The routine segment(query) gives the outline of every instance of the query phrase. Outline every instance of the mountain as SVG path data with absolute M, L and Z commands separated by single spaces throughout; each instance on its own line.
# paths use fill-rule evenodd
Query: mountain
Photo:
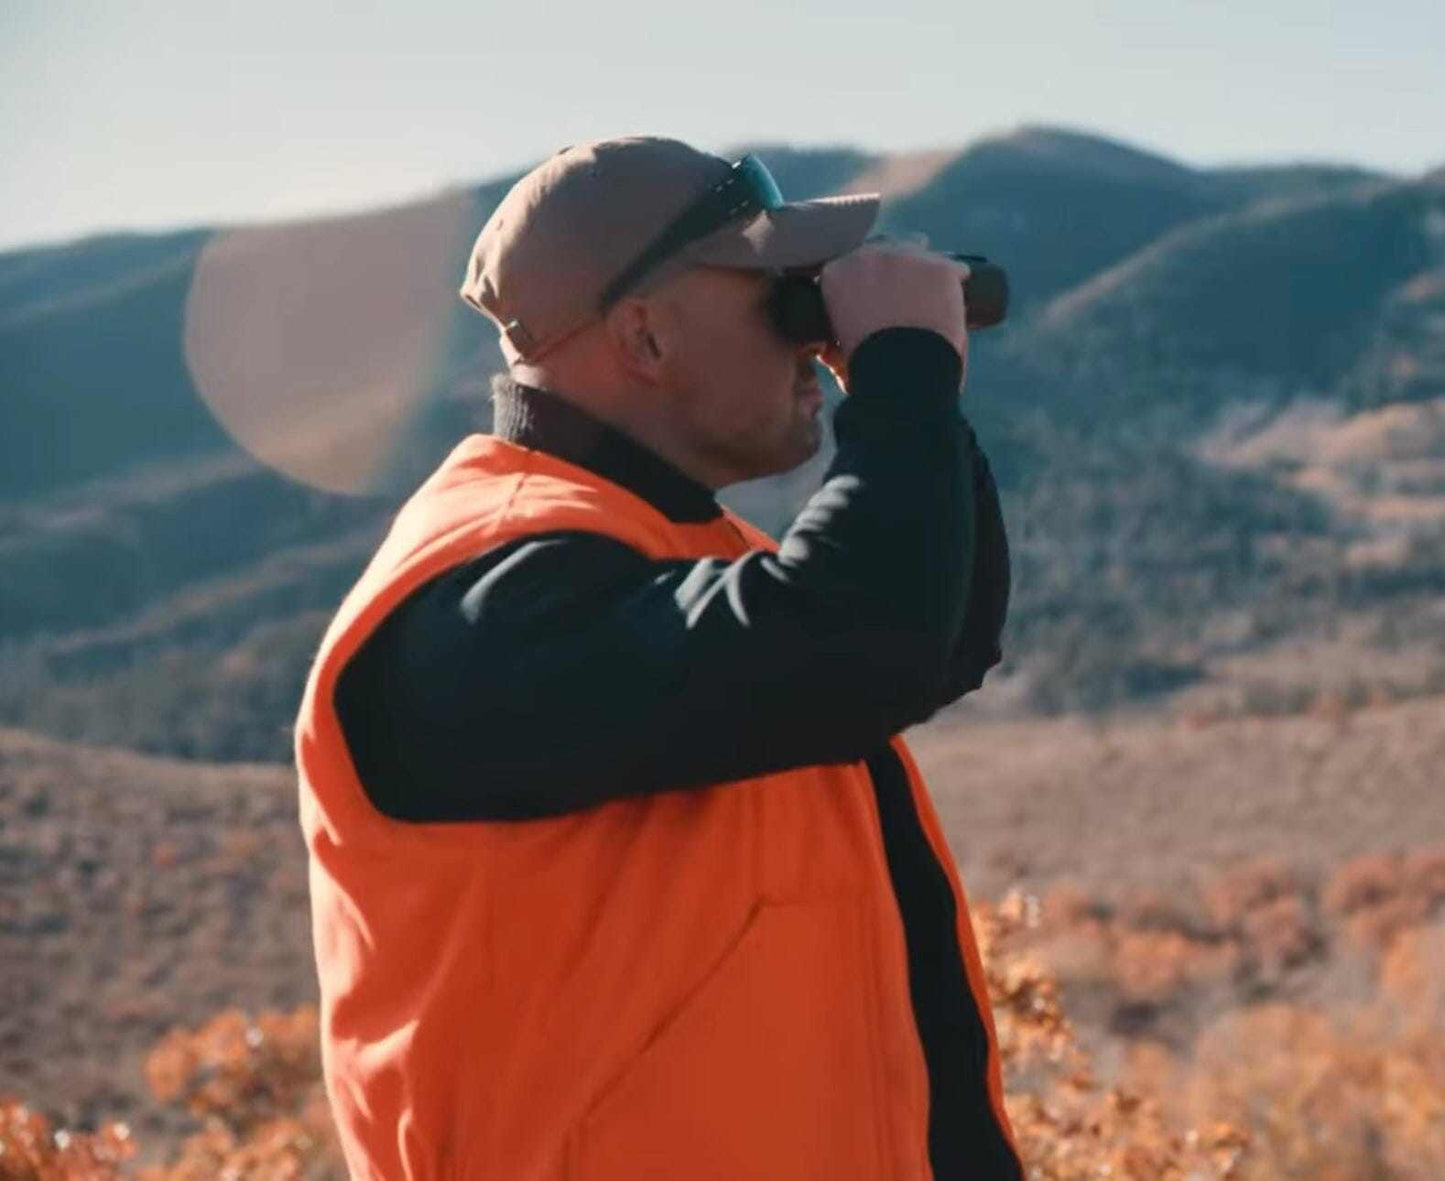
M 473 234 L 514 181 L 514 177 L 377 213 L 255 227 L 227 227 L 174 234 L 105 235 L 70 244 L 0 254 L 0 501 L 20 500 L 154 462 L 235 452 L 234 439 L 218 419 L 216 399 L 232 391 L 208 389 L 204 382 L 207 351 L 234 362 L 233 350 L 259 334 L 271 348 L 270 360 L 286 367 L 288 348 L 303 354 L 280 375 L 303 392 L 316 375 L 307 372 L 306 342 L 321 338 L 330 350 L 323 359 L 338 371 L 371 339 L 378 351 L 404 351 L 412 325 L 398 317 L 359 327 L 358 317 L 379 294 L 424 295 L 439 309 L 430 327 L 436 349 L 419 360 L 435 431 L 455 430 L 462 420 L 437 397 L 474 357 L 481 338 L 474 315 L 455 298 L 469 231 Z M 388 254 L 411 240 L 445 234 L 450 253 L 410 267 Z M 201 312 L 216 316 L 205 324 L 210 337 L 197 342 L 195 321 Z M 219 289 L 237 301 L 235 305 L 202 298 Z M 423 441 L 433 455 L 445 444 L 435 434 Z M 494 345 L 489 341 L 486 363 L 501 363 Z M 365 280 L 378 274 L 388 280 L 367 290 Z
M 1048 300 L 1029 332 L 1010 341 L 1017 354 L 1026 354 L 1076 383 L 1107 384 L 1115 395 L 1146 387 L 1154 397 L 1182 392 L 1189 377 L 1223 373 L 1274 385 L 1285 398 L 1302 389 L 1334 394 L 1363 364 L 1384 333 L 1409 336 L 1426 327 L 1434 272 L 1445 263 L 1445 203 L 1432 187 L 1413 182 L 1379 181 L 1305 196 L 1273 197 L 1173 228 L 1127 258 Z M 1205 416 L 1216 406 L 1215 392 L 1206 389 Z
M 229 441 L 197 399 L 180 351 L 182 312 L 195 260 L 206 237 L 205 233 L 108 238 L 0 257 L 0 418 L 0 497 L 17 498 L 165 455 L 212 453 L 226 449 Z
M 934 248 L 986 253 L 1009 270 L 1014 299 L 1006 324 L 973 336 L 964 402 L 1003 487 L 1016 571 L 1005 662 L 968 708 L 1044 712 L 1162 707 L 1232 712 L 1300 707 L 1318 693 L 1409 695 L 1445 686 L 1439 595 L 1445 592 L 1445 445 L 1427 427 L 1445 395 L 1445 170 L 1405 179 L 1332 164 L 1204 169 L 1078 130 L 1028 126 L 954 147 L 897 154 L 752 143 L 790 198 L 879 190 L 881 231 L 925 235 Z M 300 683 L 326 619 L 379 540 L 400 500 L 464 432 L 488 428 L 487 375 L 501 366 L 493 329 L 455 298 L 466 248 L 515 175 L 375 213 L 288 223 L 103 236 L 0 256 L 0 722 L 186 757 L 285 760 Z M 832 446 L 792 473 L 727 489 L 724 501 L 779 534 L 826 468 Z

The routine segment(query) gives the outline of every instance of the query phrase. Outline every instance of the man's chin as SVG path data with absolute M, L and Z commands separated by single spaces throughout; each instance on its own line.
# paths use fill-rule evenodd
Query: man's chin
M 770 454 L 753 453 L 747 466 L 748 475 L 740 477 L 735 483 L 741 483 L 783 475 L 807 463 L 817 455 L 822 445 L 823 435 L 821 424 L 816 417 L 797 425 L 791 437 Z

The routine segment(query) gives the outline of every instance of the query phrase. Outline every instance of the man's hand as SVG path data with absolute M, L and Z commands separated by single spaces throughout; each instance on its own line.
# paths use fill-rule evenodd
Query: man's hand
M 847 393 L 847 361 L 858 344 L 871 333 L 892 326 L 924 327 L 940 333 L 954 345 L 966 368 L 968 347 L 963 284 L 969 273 L 969 266 L 911 242 L 871 241 L 825 264 L 820 273 L 820 285 L 838 343 L 827 347 L 818 355 Z

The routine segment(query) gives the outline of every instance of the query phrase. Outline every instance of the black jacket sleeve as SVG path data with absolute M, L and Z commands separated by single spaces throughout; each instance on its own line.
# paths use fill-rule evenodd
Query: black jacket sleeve
M 380 811 L 404 820 L 516 819 L 557 814 L 628 795 L 730 780 L 799 765 L 854 761 L 982 681 L 983 672 L 998 660 L 998 633 L 1007 596 L 1007 555 L 991 475 L 958 406 L 959 354 L 936 332 L 899 326 L 872 334 L 850 359 L 850 393 L 834 414 L 838 455 L 774 553 L 754 550 L 737 559 L 654 561 L 609 536 L 581 533 L 535 535 L 504 545 L 427 583 L 390 615 L 343 670 L 336 707 L 363 784 Z M 980 538 L 992 547 L 987 562 L 978 561 Z
M 963 626 L 947 664 L 942 694 L 936 704 L 939 708 L 980 687 L 986 673 L 1002 660 L 1001 640 L 1011 592 L 1011 561 L 997 488 L 985 454 L 970 437 L 973 456 L 975 518 L 972 573 Z

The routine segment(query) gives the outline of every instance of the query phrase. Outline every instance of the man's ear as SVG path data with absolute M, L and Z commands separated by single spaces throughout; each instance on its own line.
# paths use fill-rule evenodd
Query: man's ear
M 658 337 L 666 332 L 661 310 L 656 303 L 640 298 L 624 298 L 607 313 L 608 330 L 622 363 L 627 370 L 652 381 L 657 380 L 665 364 L 665 350 Z

